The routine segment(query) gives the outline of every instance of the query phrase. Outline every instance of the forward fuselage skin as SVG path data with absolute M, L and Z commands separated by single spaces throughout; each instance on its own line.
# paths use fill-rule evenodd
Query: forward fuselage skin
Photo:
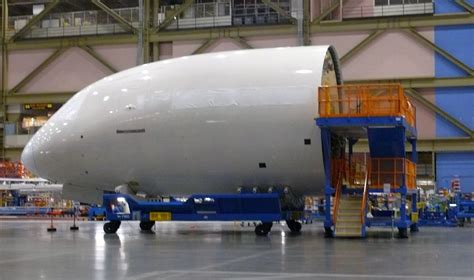
M 317 88 L 322 84 L 325 60 L 328 56 L 328 46 L 244 50 L 183 57 L 139 66 L 107 77 L 81 90 L 47 122 L 26 146 L 22 159 L 29 169 L 41 177 L 70 186 L 87 189 L 112 190 L 118 185 L 129 184 L 136 190 L 152 195 L 186 195 L 200 193 L 233 193 L 240 186 L 289 186 L 295 191 L 306 194 L 320 193 L 324 185 L 324 172 L 319 128 L 315 126 L 314 119 L 317 115 Z

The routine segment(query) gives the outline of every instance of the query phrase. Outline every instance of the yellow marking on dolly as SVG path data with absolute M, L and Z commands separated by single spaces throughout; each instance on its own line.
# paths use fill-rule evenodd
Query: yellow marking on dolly
M 150 212 L 150 221 L 171 221 L 172 215 L 171 217 L 171 212 Z

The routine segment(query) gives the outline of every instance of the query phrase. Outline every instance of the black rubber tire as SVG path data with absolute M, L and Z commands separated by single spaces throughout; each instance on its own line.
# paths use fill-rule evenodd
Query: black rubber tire
M 140 229 L 143 231 L 151 231 L 152 227 L 155 225 L 155 221 L 141 221 L 140 224 Z
M 271 229 L 273 224 L 271 223 L 259 223 L 255 228 L 255 232 L 257 236 L 267 236 Z
M 333 232 L 333 230 L 329 227 L 325 227 L 325 238 L 332 238 L 334 237 Z
M 460 218 L 458 221 L 458 226 L 460 227 L 464 227 L 465 223 L 465 218 Z
M 406 239 L 404 238 L 408 238 L 408 232 L 407 228 L 398 228 L 399 232 L 399 238 Z
M 121 222 L 119 221 L 111 221 L 104 224 L 103 229 L 106 234 L 112 234 L 116 233 L 120 226 Z
M 292 233 L 300 233 L 302 228 L 302 224 L 299 222 L 295 220 L 286 220 L 286 223 L 288 227 Z

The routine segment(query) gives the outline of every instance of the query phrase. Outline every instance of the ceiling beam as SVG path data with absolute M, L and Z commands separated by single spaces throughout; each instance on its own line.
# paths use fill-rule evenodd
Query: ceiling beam
M 426 27 L 471 24 L 474 22 L 474 15 L 469 13 L 454 13 L 450 14 L 428 15 L 418 15 L 398 17 L 386 17 L 355 19 L 350 19 L 339 21 L 323 21 L 318 24 L 311 26 L 311 33 L 326 32 L 338 32 L 361 31 L 372 31 L 382 29 L 418 28 Z
M 32 103 L 64 103 L 70 99 L 76 92 L 53 92 L 51 93 L 30 93 L 26 94 L 24 93 L 20 93 L 12 95 L 6 97 L 6 101 L 7 105 L 17 104 Z
M 464 77 L 449 77 L 443 78 L 427 77 L 405 78 L 382 79 L 354 80 L 345 80 L 344 82 L 347 84 L 359 84 L 384 83 L 382 84 L 391 83 L 399 83 L 405 88 L 423 88 L 446 87 L 474 86 L 474 76 L 468 76 Z
M 45 8 L 37 15 L 32 17 L 25 26 L 18 31 L 11 37 L 9 41 L 13 42 L 21 38 L 37 23 L 48 14 L 59 4 L 59 0 L 54 0 L 45 6 Z
M 424 139 L 417 139 L 417 152 L 447 152 L 474 151 L 474 141 L 472 138 L 462 137 L 454 137 L 452 138 L 446 138 Z M 368 152 L 369 150 L 368 143 L 367 139 L 360 139 L 354 146 L 354 152 Z M 411 152 L 411 144 L 406 143 L 406 150 Z
M 121 27 L 130 32 L 134 34 L 138 34 L 138 30 L 134 27 L 132 25 L 129 21 L 126 20 L 115 11 L 114 10 L 110 8 L 99 0 L 92 0 L 91 2 L 99 8 L 105 12 L 117 21 Z

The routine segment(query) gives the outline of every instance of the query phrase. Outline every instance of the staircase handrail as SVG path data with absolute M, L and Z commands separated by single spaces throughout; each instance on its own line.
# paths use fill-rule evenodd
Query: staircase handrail
M 333 221 L 334 225 L 336 224 L 337 220 L 339 205 L 341 195 L 342 191 L 342 182 L 344 169 L 341 168 L 341 162 L 338 162 L 337 167 L 337 173 L 336 171 L 337 177 L 336 185 L 335 200 L 333 212 Z M 343 162 L 342 160 L 342 164 L 345 164 L 344 160 Z
M 368 160 L 366 164 L 366 174 L 364 184 L 364 190 L 362 200 L 361 208 L 360 212 L 361 216 L 361 225 L 364 226 L 365 222 L 365 214 L 366 206 L 368 198 L 369 188 L 369 182 L 371 166 L 371 160 Z

